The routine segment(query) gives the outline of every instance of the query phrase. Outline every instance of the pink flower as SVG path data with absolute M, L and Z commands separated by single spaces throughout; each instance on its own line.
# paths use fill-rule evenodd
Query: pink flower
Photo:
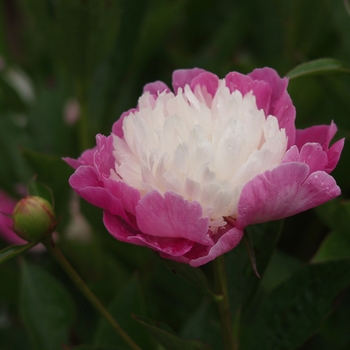
M 125 112 L 113 126 L 112 134 L 107 137 L 97 134 L 95 148 L 86 151 L 76 160 L 67 157 L 66 161 L 76 170 L 69 180 L 70 184 L 79 195 L 92 204 L 104 210 L 104 223 L 108 231 L 118 240 L 152 248 L 163 257 L 197 266 L 203 265 L 237 246 L 242 238 L 245 226 L 287 217 L 319 205 L 339 195 L 341 191 L 330 174 L 338 162 L 345 140 L 341 140 L 328 147 L 337 130 L 335 124 L 315 126 L 304 130 L 295 130 L 295 109 L 286 90 L 288 81 L 269 68 L 257 69 L 246 76 L 232 71 L 221 81 L 215 74 L 196 68 L 188 70 L 178 70 L 173 73 L 173 93 L 162 81 L 147 84 L 136 108 Z
M 13 224 L 12 217 L 11 217 L 14 209 L 17 203 L 17 201 L 5 193 L 4 191 L 0 190 L 0 237 L 4 240 L 13 245 L 21 245 L 29 243 L 22 239 L 14 232 L 12 228 Z

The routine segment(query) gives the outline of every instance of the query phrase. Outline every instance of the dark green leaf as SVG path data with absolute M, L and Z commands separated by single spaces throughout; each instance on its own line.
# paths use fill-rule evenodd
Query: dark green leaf
M 350 215 L 350 201 L 335 200 L 327 203 L 317 208 L 316 211 L 321 219 L 332 229 L 331 233 L 324 239 L 321 245 L 312 260 L 316 262 L 333 259 L 346 258 L 350 258 L 350 223 L 349 219 Z
M 211 300 L 205 299 L 194 312 L 190 316 L 185 322 L 181 328 L 179 335 L 181 338 L 188 339 L 197 339 L 207 344 L 211 344 L 213 349 L 222 349 L 222 335 L 220 323 L 218 316 L 217 307 L 216 303 L 211 302 Z
M 208 349 L 208 347 L 202 343 L 198 341 L 190 340 L 185 340 L 180 338 L 171 331 L 165 324 L 158 322 L 150 320 L 144 317 L 134 316 L 135 319 L 142 324 L 165 349 L 170 350 L 193 350 Z
M 339 61 L 335 59 L 329 58 L 322 58 L 324 59 L 319 59 L 303 63 L 299 65 L 287 73 L 286 76 L 290 79 L 292 79 L 303 76 L 308 75 L 322 74 L 326 73 L 339 71 L 344 72 L 350 73 L 350 69 L 346 65 Z
M 151 349 L 154 347 L 150 345 L 150 339 L 144 329 L 132 318 L 132 314 L 142 312 L 142 301 L 140 297 L 140 284 L 138 278 L 133 277 L 120 291 L 112 301 L 108 309 L 110 313 L 120 325 L 136 343 L 141 344 L 143 349 Z M 103 317 L 101 318 L 94 338 L 94 345 L 106 345 L 125 346 L 125 342 Z
M 29 194 L 32 196 L 37 196 L 45 199 L 46 200 L 54 207 L 54 199 L 52 191 L 49 187 L 39 182 L 34 179 L 32 179 L 29 183 L 28 190 L 29 188 Z
M 62 284 L 47 272 L 37 265 L 33 265 L 23 261 L 21 266 L 22 270 L 22 278 L 20 308 L 22 316 L 36 349 L 41 350 L 61 350 L 63 345 L 69 345 L 69 332 L 74 316 L 74 306 L 70 296 Z
M 226 260 L 226 267 L 229 290 L 229 295 L 232 313 L 234 322 L 237 326 L 242 313 L 254 296 L 260 286 L 261 280 L 255 275 L 250 258 L 243 243 L 242 243 L 225 256 Z M 249 233 L 255 253 L 257 269 L 262 277 L 273 253 L 279 236 L 281 231 L 282 226 L 281 222 L 274 222 L 260 225 L 255 225 L 248 227 L 247 232 Z
M 321 220 L 326 224 L 333 230 L 344 231 L 350 234 L 350 223 L 349 219 L 350 215 L 350 201 L 345 201 L 342 199 L 335 199 L 324 204 L 314 209 Z
M 335 309 L 325 320 L 322 324 L 319 334 L 322 335 L 321 341 L 324 349 L 341 350 L 350 349 L 350 332 L 348 332 L 349 326 L 350 302 L 350 288 L 347 288 L 339 297 L 336 302 Z
M 241 346 L 242 350 L 265 349 L 295 349 L 300 345 L 319 328 L 322 319 L 332 310 L 336 297 L 350 282 L 350 259 L 308 265 L 298 270 L 276 287 L 262 299 L 259 306 L 255 306 L 250 311 L 250 317 L 245 318 L 242 328 Z
M 69 348 L 72 350 L 126 350 L 126 348 L 118 346 L 112 345 L 81 345 L 79 346 Z
M 342 259 L 350 257 L 350 236 L 348 232 L 340 231 L 334 231 L 329 234 L 324 240 L 313 258 L 313 262 L 319 262 L 328 260 L 333 259 Z
M 59 157 L 41 153 L 27 149 L 22 149 L 22 153 L 28 164 L 33 168 L 38 180 L 51 188 L 55 198 L 55 209 L 58 219 L 63 215 L 63 218 L 68 218 L 68 202 L 70 198 L 71 189 L 68 183 L 69 176 L 72 174 L 72 169 Z
M 0 251 L 0 264 L 12 258 L 22 254 L 31 248 L 35 245 L 36 245 L 36 242 L 30 242 L 30 243 L 23 245 L 16 245 L 10 246 Z
M 294 257 L 277 250 L 273 255 L 267 268 L 265 272 L 264 277 L 261 282 L 261 287 L 266 290 L 270 290 L 275 287 L 285 279 L 293 272 L 302 266 L 302 262 Z
M 162 262 L 166 265 L 169 270 L 188 281 L 190 283 L 195 287 L 201 292 L 208 295 L 213 296 L 214 294 L 210 289 L 205 275 L 200 268 L 195 268 L 183 263 L 178 263 L 174 261 L 166 259 L 162 259 Z

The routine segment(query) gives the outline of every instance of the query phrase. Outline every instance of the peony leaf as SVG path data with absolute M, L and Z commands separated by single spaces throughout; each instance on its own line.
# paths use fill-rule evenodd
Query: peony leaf
M 62 349 L 63 344 L 69 345 L 69 330 L 74 317 L 74 307 L 72 299 L 62 284 L 51 275 L 40 267 L 23 261 L 21 268 L 21 286 L 20 309 L 22 317 L 31 336 L 33 344 L 37 350 L 48 350 L 46 349 L 58 350 Z
M 136 343 L 141 344 L 143 349 L 153 349 L 154 347 L 149 336 L 141 326 L 132 318 L 132 314 L 135 313 L 143 312 L 142 307 L 142 301 L 140 295 L 140 282 L 138 278 L 134 276 L 125 285 L 111 302 L 108 308 L 109 312 L 121 326 L 130 336 Z M 101 318 L 98 324 L 94 339 L 94 345 L 105 345 L 107 344 L 125 346 L 125 341 L 121 338 L 104 318 Z
M 263 297 L 259 303 L 250 309 L 249 316 L 245 318 L 242 327 L 241 350 L 257 349 L 294 349 L 299 346 L 318 329 L 323 318 L 332 310 L 335 300 L 339 294 L 350 282 L 350 259 L 308 265 L 298 270 Z M 267 347 L 261 347 L 264 343 Z
M 342 199 L 335 199 L 315 208 L 316 213 L 317 213 L 320 220 L 321 220 L 328 226 L 333 230 L 341 231 L 345 231 L 350 234 L 350 224 L 349 220 L 350 212 L 350 201 L 345 201 Z
M 340 231 L 333 231 L 325 238 L 320 247 L 313 258 L 313 262 L 320 262 L 329 260 L 334 259 L 342 259 L 350 257 L 350 236 L 348 232 Z
M 323 58 L 303 63 L 297 66 L 285 75 L 290 79 L 292 79 L 307 75 L 323 74 L 325 73 L 339 71 L 350 73 L 350 69 L 341 62 L 335 59 L 329 58 Z
M 178 263 L 174 261 L 166 259 L 162 259 L 162 261 L 166 266 L 170 270 L 174 273 L 188 281 L 192 285 L 195 287 L 201 292 L 210 296 L 214 296 L 214 293 L 210 289 L 205 275 L 200 268 L 195 268 L 183 263 Z
M 38 180 L 48 186 L 53 192 L 55 200 L 55 210 L 58 218 L 63 217 L 63 221 L 69 217 L 68 212 L 68 203 L 71 194 L 69 185 L 68 184 L 68 179 L 72 172 L 71 168 L 59 157 L 38 152 L 24 148 L 22 150 L 22 154 L 29 165 L 33 168 Z M 43 191 L 42 187 L 39 191 Z
M 264 277 L 261 282 L 261 286 L 265 291 L 269 291 L 275 287 L 284 280 L 289 277 L 291 273 L 295 271 L 303 265 L 302 261 L 291 255 L 285 253 L 279 250 L 276 250 L 273 255 L 267 268 L 265 272 Z
M 230 252 L 226 254 L 226 264 L 231 310 L 234 320 L 238 322 L 245 309 L 250 303 L 257 291 L 262 280 L 258 278 L 254 272 L 250 257 L 245 248 L 244 244 L 241 244 Z M 268 264 L 275 249 L 276 244 L 282 228 L 283 221 L 278 222 L 274 222 L 257 225 L 253 225 L 247 228 L 247 233 L 249 233 L 253 248 L 255 252 L 256 264 L 259 274 L 263 277 Z
M 191 339 L 197 339 L 207 344 L 215 344 L 215 349 L 221 349 L 223 345 L 222 344 L 222 333 L 220 327 L 218 327 L 217 304 L 212 302 L 207 298 L 205 298 L 196 310 L 186 320 L 180 329 L 179 334 L 180 338 Z
M 147 319 L 147 318 L 134 315 L 134 318 L 143 325 L 164 348 L 168 350 L 195 350 L 208 349 L 208 346 L 198 341 L 192 340 L 185 340 L 180 338 L 166 325 L 162 323 Z
M 38 182 L 35 178 L 30 181 L 28 187 L 30 196 L 37 196 L 45 199 L 46 200 L 54 207 L 54 199 L 52 190 L 47 186 L 45 184 Z
M 313 258 L 313 262 L 318 262 L 332 259 L 347 258 L 350 256 L 350 225 L 349 221 L 350 213 L 350 201 L 334 200 L 316 208 L 316 211 L 319 216 L 332 230 L 330 234 L 326 236 L 318 250 Z
M 21 254 L 25 252 L 38 243 L 35 242 L 30 242 L 30 243 L 23 245 L 15 245 L 7 247 L 4 249 L 0 251 L 0 264 L 8 260 Z

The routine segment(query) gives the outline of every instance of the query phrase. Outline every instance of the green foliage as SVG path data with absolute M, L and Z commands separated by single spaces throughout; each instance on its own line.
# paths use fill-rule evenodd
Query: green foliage
M 132 315 L 144 312 L 143 307 L 143 301 L 141 297 L 141 287 L 138 278 L 133 277 L 127 283 L 112 300 L 109 309 L 110 314 L 116 319 L 118 323 L 123 325 L 123 329 L 127 331 L 134 341 L 140 345 L 144 349 L 150 349 L 154 348 L 154 344 L 149 343 L 149 339 L 145 334 L 144 329 L 133 319 Z M 112 344 L 118 346 L 123 346 L 124 342 L 105 320 L 106 319 L 101 318 L 96 330 L 94 338 L 94 345 L 105 345 Z
M 170 271 L 186 280 L 190 283 L 202 293 L 206 294 L 209 296 L 214 296 L 214 293 L 211 291 L 204 273 L 203 273 L 201 269 L 191 267 L 188 265 L 174 262 L 174 261 L 164 259 L 162 262 L 168 267 Z
M 350 267 L 350 259 L 327 262 L 322 264 L 312 264 L 301 268 L 264 296 L 257 307 L 252 308 L 250 315 L 242 326 L 242 349 L 255 349 L 259 348 L 268 349 L 294 349 L 301 345 L 306 339 L 318 329 L 321 319 L 331 311 L 335 300 L 338 295 L 350 282 L 350 276 L 348 272 Z
M 62 344 L 67 344 L 69 335 L 69 330 L 74 318 L 74 306 L 69 294 L 59 281 L 58 281 L 39 266 L 27 263 L 23 261 L 22 266 L 20 308 L 23 319 L 30 334 L 34 347 L 39 350 L 57 349 L 61 349 Z
M 31 248 L 36 244 L 35 242 L 31 242 L 29 243 L 24 245 L 20 245 L 10 246 L 0 251 L 0 264 L 3 263 L 8 260 L 22 254 Z
M 337 60 L 333 59 L 320 59 L 300 64 L 285 75 L 290 79 L 293 79 L 299 77 L 307 75 L 324 74 L 328 72 L 341 71 L 349 73 L 350 72 L 349 68 L 346 68 L 343 63 Z
M 182 350 L 180 349 L 189 350 L 195 350 L 208 349 L 207 346 L 197 341 L 185 340 L 181 339 L 170 329 L 165 325 L 161 323 L 150 320 L 143 317 L 139 317 L 135 316 L 136 320 L 137 320 L 149 330 L 149 331 L 160 344 L 163 345 L 165 349 L 174 350 Z
M 33 179 L 33 180 L 29 182 L 28 186 L 29 194 L 32 196 L 37 196 L 42 198 L 49 202 L 54 209 L 54 199 L 52 191 L 48 186 L 41 183 Z

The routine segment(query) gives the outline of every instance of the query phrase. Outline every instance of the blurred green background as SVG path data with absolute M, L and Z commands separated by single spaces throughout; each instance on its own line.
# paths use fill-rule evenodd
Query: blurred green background
M 168 271 L 153 252 L 114 241 L 103 227 L 101 211 L 82 202 L 80 208 L 68 185 L 68 179 L 73 170 L 60 160 L 63 156 L 76 157 L 85 149 L 93 146 L 96 133 L 109 134 L 113 123 L 123 111 L 135 106 L 145 84 L 159 79 L 170 85 L 172 71 L 179 68 L 201 67 L 215 73 L 222 78 L 230 71 L 249 72 L 255 68 L 267 66 L 275 68 L 282 77 L 300 63 L 324 57 L 336 58 L 350 66 L 350 17 L 342 0 L 123 0 L 2 0 L 0 4 L 0 188 L 15 196 L 19 185 L 27 182 L 34 177 L 52 188 L 55 198 L 57 215 L 62 218 L 58 228 L 62 248 L 97 295 L 107 304 L 113 300 L 116 312 L 133 334 L 138 334 L 146 349 L 157 348 L 149 339 L 145 340 L 137 322 L 127 317 L 132 312 L 164 321 L 184 337 L 199 339 L 205 342 L 218 342 L 218 325 L 211 319 L 213 312 L 211 304 L 189 285 Z M 340 163 L 333 174 L 342 190 L 342 198 L 316 209 L 285 220 L 278 246 L 260 288 L 269 290 L 291 272 L 312 259 L 350 258 L 350 207 L 347 202 L 350 192 L 349 170 L 349 149 L 345 147 Z M 339 130 L 335 139 L 350 136 L 350 75 L 339 71 L 291 79 L 288 90 L 297 109 L 297 128 L 335 122 Z M 30 349 L 29 322 L 23 322 L 23 310 L 18 306 L 23 280 L 21 261 L 12 261 L 0 266 L 0 349 Z M 77 307 L 67 345 L 100 344 L 99 339 L 118 343 L 63 274 L 59 267 L 44 253 L 39 255 L 28 253 L 25 260 L 41 265 L 60 280 L 70 292 Z M 346 289 L 334 302 L 334 311 L 322 320 L 319 330 L 307 335 L 298 349 L 329 349 L 344 350 L 350 348 L 350 292 Z M 260 349 L 275 349 L 261 344 Z M 277 349 L 293 348 L 286 345 Z M 271 230 L 265 226 L 261 230 Z

